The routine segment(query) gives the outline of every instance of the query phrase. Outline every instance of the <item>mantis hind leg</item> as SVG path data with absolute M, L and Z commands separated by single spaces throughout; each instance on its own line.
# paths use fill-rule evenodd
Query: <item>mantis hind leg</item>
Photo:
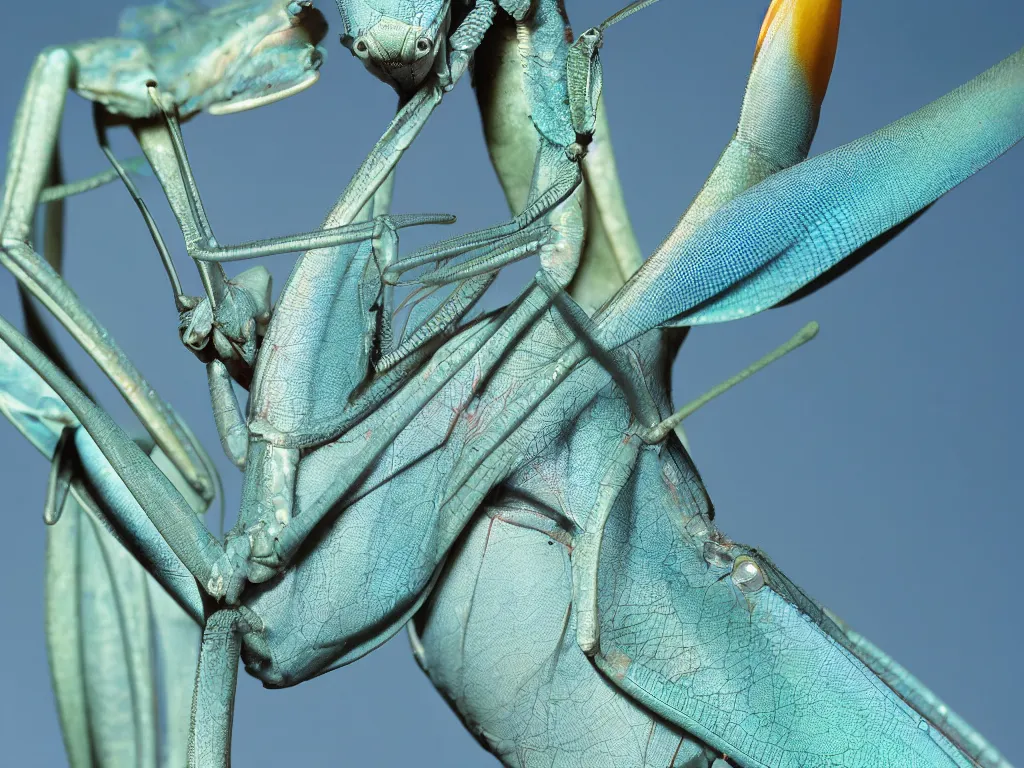
M 58 139 L 66 92 L 70 83 L 73 63 L 69 53 L 61 48 L 40 53 L 32 69 L 15 119 L 9 151 L 7 177 L 5 181 L 3 206 L 0 213 L 0 235 L 5 244 L 8 239 L 28 241 L 33 231 L 37 206 L 47 192 L 71 190 L 63 185 Z M 31 300 L 32 293 L 19 283 L 19 296 L 29 337 L 64 371 L 71 374 L 71 369 L 42 319 L 38 305 Z M 58 273 L 61 269 L 63 240 L 63 206 L 61 197 L 46 202 L 43 233 L 43 250 L 46 260 Z
M 122 394 L 147 430 L 167 453 L 195 489 L 209 499 L 213 497 L 213 481 L 206 468 L 201 451 L 181 426 L 176 415 L 142 376 L 106 330 L 96 319 L 67 284 L 30 246 L 23 242 L 5 242 L 0 250 L 0 261 L 61 323 L 93 358 Z
M 218 611 L 209 617 L 204 630 L 195 683 L 188 751 L 188 768 L 225 768 L 230 765 L 230 747 L 239 658 L 243 635 L 262 632 L 262 622 L 250 609 L 242 608 Z

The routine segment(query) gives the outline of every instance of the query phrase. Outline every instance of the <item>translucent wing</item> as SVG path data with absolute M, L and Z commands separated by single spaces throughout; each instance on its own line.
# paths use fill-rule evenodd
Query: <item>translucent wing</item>
M 645 448 L 629 485 L 621 492 L 609 519 L 599 559 L 600 645 L 595 661 L 611 680 L 644 705 L 722 751 L 745 768 L 787 768 L 834 763 L 853 768 L 876 768 L 881 765 L 1009 768 L 996 751 L 949 713 L 927 704 L 935 698 L 912 679 L 892 680 L 837 624 L 760 553 L 724 539 L 698 509 L 679 500 L 688 498 L 684 488 L 699 481 L 691 465 L 673 443 L 659 451 Z
M 574 603 L 571 536 L 528 502 L 518 497 L 483 508 L 451 555 L 432 600 L 416 615 L 413 647 L 420 665 L 474 734 L 508 766 L 553 765 L 592 768 L 614 766 L 635 768 L 708 767 L 716 757 L 711 750 L 624 695 L 593 666 L 576 642 L 577 613 Z

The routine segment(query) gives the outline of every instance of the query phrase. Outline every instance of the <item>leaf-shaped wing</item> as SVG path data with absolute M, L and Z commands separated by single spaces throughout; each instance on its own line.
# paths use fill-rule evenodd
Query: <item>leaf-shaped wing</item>
M 730 542 L 680 503 L 679 485 L 694 481 L 695 472 L 675 444 L 643 450 L 631 483 L 622 491 L 607 525 L 599 565 L 600 650 L 595 661 L 611 680 L 650 709 L 703 739 L 746 768 L 795 768 L 809 765 L 840 764 L 849 768 L 876 768 L 881 765 L 1008 768 L 998 753 L 979 738 L 966 739 L 946 722 L 929 721 L 932 710 L 918 705 L 928 697 L 907 696 L 909 680 L 894 686 L 861 656 L 840 627 L 757 552 Z
M 416 616 L 414 648 L 420 665 L 470 729 L 506 766 L 556 765 L 561 768 L 709 766 L 716 756 L 705 745 L 651 713 L 607 681 L 576 644 L 578 614 L 573 591 L 573 549 L 571 536 L 531 503 L 517 497 L 483 508 L 453 551 L 433 597 Z
M 773 175 L 716 212 L 685 243 L 660 248 L 600 315 L 599 339 L 611 349 L 658 325 L 721 321 L 745 316 L 773 306 L 872 240 L 900 224 L 1013 146 L 1024 136 L 1024 48 L 951 93 L 872 134 Z

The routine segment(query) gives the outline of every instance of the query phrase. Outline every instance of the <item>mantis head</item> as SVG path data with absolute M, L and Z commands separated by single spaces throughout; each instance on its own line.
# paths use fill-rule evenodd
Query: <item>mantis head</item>
M 204 109 L 213 114 L 227 114 L 246 110 L 277 101 L 307 88 L 316 82 L 325 53 L 319 44 L 327 32 L 327 22 L 309 0 L 238 0 L 213 9 L 204 9 L 184 17 L 177 25 L 145 41 L 152 55 L 161 91 L 173 99 L 181 116 L 186 117 Z
M 371 73 L 394 88 L 401 95 L 410 95 L 426 78 L 434 68 L 439 56 L 446 56 L 446 39 L 451 13 L 451 0 L 336 0 L 346 29 L 341 41 L 364 65 Z

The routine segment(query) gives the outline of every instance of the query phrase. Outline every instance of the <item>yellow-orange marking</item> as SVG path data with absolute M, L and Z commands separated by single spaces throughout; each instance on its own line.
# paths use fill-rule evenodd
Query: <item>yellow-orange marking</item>
M 782 31 L 782 25 L 787 24 L 789 28 L 782 33 L 788 35 L 792 54 L 801 67 L 808 82 L 813 100 L 818 104 L 823 100 L 832 71 L 837 46 L 841 12 L 841 0 L 773 0 L 762 24 L 755 51 L 755 61 L 768 32 L 774 28 L 775 35 Z

